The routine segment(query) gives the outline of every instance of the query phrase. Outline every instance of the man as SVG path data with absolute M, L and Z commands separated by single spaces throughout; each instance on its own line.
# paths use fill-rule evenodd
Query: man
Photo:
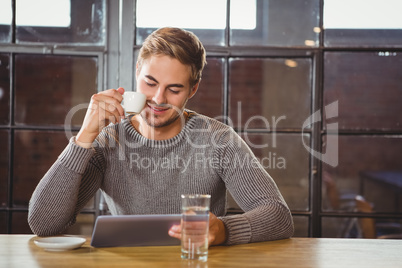
M 77 136 L 72 138 L 66 148 L 38 185 L 30 201 L 28 221 L 34 233 L 43 236 L 59 234 L 74 223 L 76 215 L 100 188 L 112 214 L 180 214 L 180 194 L 211 194 L 211 207 L 209 237 L 209 245 L 236 244 L 287 238 L 293 234 L 293 221 L 289 210 L 275 183 L 259 163 L 249 148 L 231 128 L 215 120 L 185 109 L 186 102 L 197 92 L 205 62 L 205 51 L 199 39 L 193 33 L 177 28 L 162 28 L 149 35 L 140 51 L 136 69 L 137 91 L 144 93 L 147 99 L 145 107 L 139 114 L 125 118 L 121 104 L 124 88 L 112 89 L 93 95 L 82 126 Z M 246 213 L 225 217 L 226 188 Z M 168 233 L 173 237 L 181 239 L 181 226 L 173 226 Z

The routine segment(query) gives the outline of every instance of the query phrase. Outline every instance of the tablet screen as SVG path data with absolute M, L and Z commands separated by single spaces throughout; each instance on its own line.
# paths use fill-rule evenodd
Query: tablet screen
M 180 240 L 169 236 L 167 231 L 174 225 L 180 225 L 181 214 L 159 215 L 129 215 L 107 216 L 99 216 L 96 221 L 93 233 L 92 235 L 91 246 L 96 247 L 119 247 L 142 246 L 155 246 L 176 245 L 180 245 Z

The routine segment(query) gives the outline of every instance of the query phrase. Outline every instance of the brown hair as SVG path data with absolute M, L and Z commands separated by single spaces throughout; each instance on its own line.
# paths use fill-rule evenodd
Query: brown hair
M 165 27 L 157 30 L 150 34 L 145 40 L 141 49 L 140 50 L 137 63 L 140 70 L 144 61 L 154 55 L 166 55 L 179 60 L 182 64 L 189 65 L 191 68 L 190 84 L 191 88 L 200 81 L 203 69 L 206 63 L 206 55 L 204 47 L 196 35 L 191 32 L 178 28 Z

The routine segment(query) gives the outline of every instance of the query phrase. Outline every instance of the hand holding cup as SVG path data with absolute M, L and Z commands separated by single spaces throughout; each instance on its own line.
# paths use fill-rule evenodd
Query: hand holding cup
M 92 97 L 81 128 L 76 138 L 77 144 L 85 148 L 89 148 L 92 143 L 102 130 L 103 128 L 111 123 L 119 123 L 125 116 L 124 109 L 122 103 L 124 97 L 125 106 L 127 113 L 137 113 L 141 111 L 145 104 L 146 99 L 144 94 L 135 92 L 125 92 L 124 88 L 119 87 L 118 89 L 111 89 L 94 94 Z

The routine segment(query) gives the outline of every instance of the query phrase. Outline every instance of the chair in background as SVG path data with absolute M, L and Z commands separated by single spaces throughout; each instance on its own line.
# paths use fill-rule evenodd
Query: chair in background
M 352 219 L 357 224 L 356 228 L 358 231 L 359 237 L 364 238 L 368 238 L 375 239 L 373 238 L 384 239 L 402 239 L 402 228 L 401 224 L 392 222 L 378 222 L 373 218 L 360 217 Z M 369 202 L 362 196 L 356 194 L 355 200 L 356 212 L 366 213 L 370 213 L 374 212 L 373 205 Z
M 337 237 L 348 238 L 370 238 L 393 239 L 402 239 L 402 225 L 394 222 L 377 222 L 374 218 L 364 217 L 350 217 L 345 219 L 341 225 L 342 226 L 337 235 Z M 374 213 L 374 208 L 373 204 L 367 201 L 363 196 L 352 193 L 340 193 L 336 184 L 330 173 L 324 171 L 322 175 L 326 195 L 328 199 L 329 205 L 333 210 L 340 211 L 368 213 Z

